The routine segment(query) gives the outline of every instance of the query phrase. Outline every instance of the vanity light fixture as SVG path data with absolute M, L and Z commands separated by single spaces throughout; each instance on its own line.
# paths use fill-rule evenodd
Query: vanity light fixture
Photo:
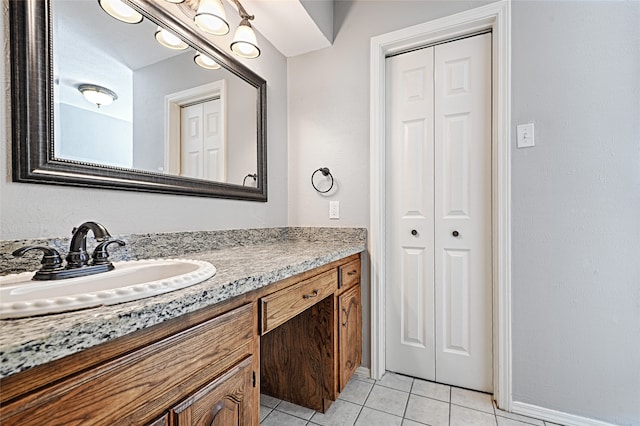
M 136 24 L 141 22 L 143 20 L 143 16 L 138 12 L 128 5 L 121 0 L 98 0 L 99 5 L 106 13 L 115 18 L 123 22 Z
M 260 51 L 257 45 L 256 35 L 248 21 L 254 17 L 244 17 L 241 22 L 236 31 L 233 42 L 231 44 L 231 50 L 237 55 L 246 58 L 255 58 L 260 55 Z
M 226 35 L 229 31 L 230 27 L 226 19 L 226 14 L 221 0 L 200 0 L 194 19 L 195 24 L 203 31 L 215 35 Z
M 176 50 L 184 50 L 189 46 L 185 42 L 169 31 L 159 26 L 158 27 L 155 33 L 155 37 L 158 42 L 165 47 Z
M 193 19 L 197 27 L 204 32 L 215 35 L 224 35 L 228 34 L 230 29 L 223 3 L 223 0 L 186 0 L 184 4 L 185 12 L 189 15 L 195 11 Z M 232 42 L 230 48 L 236 55 L 245 58 L 257 58 L 261 53 L 257 43 L 257 37 L 250 23 L 255 18 L 254 15 L 249 15 L 239 0 L 228 0 L 236 5 L 241 21 L 236 31 Z M 165 0 L 172 2 L 176 0 Z
M 199 52 L 195 55 L 194 59 L 195 63 L 201 67 L 206 69 L 213 70 L 220 69 L 221 67 L 220 65 L 211 58 L 209 56 L 205 55 L 200 52 Z
M 249 15 L 239 1 L 240 0 L 231 0 L 237 5 L 241 21 L 235 33 L 233 41 L 230 47 L 233 52 L 240 57 L 249 58 L 257 58 L 260 54 L 260 50 L 257 44 L 257 37 L 249 21 L 254 19 L 254 15 Z
M 78 89 L 89 102 L 96 104 L 98 108 L 109 105 L 118 98 L 117 94 L 111 90 L 101 86 L 90 84 L 83 84 L 79 86 L 78 85 Z

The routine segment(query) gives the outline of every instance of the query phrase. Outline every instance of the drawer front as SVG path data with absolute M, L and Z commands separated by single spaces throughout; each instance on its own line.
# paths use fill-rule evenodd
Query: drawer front
M 360 266 L 360 258 L 355 260 L 345 265 L 339 267 L 339 289 L 346 289 L 360 282 L 361 271 Z
M 338 279 L 337 270 L 334 269 L 264 297 L 260 299 L 261 319 L 261 335 L 277 327 L 335 292 L 337 288 L 337 283 Z
M 50 386 L 0 409 L 0 422 L 3 426 L 33 424 L 62 425 L 84 425 L 148 424 L 155 421 L 170 405 L 181 398 L 184 393 L 194 392 L 215 377 L 236 364 L 252 352 L 254 323 L 252 305 L 248 304 L 153 344 L 91 370 Z

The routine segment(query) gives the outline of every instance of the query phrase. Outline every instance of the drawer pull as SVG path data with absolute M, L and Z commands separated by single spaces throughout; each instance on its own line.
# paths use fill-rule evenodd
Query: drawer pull
M 342 311 L 345 317 L 344 322 L 341 323 L 342 327 L 346 327 L 348 322 L 348 318 L 349 314 L 346 308 L 342 308 Z
M 312 297 L 317 297 L 319 293 L 319 291 L 320 290 L 316 289 L 310 294 L 307 294 L 303 295 L 303 298 L 305 299 L 314 298 Z
M 357 270 L 351 270 L 353 271 L 347 272 L 347 274 L 348 276 L 352 276 L 357 274 Z

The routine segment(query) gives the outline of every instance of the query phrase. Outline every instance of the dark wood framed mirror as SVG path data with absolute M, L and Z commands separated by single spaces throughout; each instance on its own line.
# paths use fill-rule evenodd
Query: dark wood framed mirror
M 255 111 L 250 110 L 251 129 L 255 128 L 255 150 L 251 152 L 252 170 L 242 170 L 244 175 L 251 176 L 254 186 L 245 186 L 243 181 L 208 180 L 167 173 L 149 169 L 120 166 L 60 156 L 56 145 L 56 115 L 60 106 L 54 103 L 54 93 L 60 77 L 54 77 L 53 9 L 51 0 L 11 0 L 9 4 L 10 14 L 11 92 L 12 128 L 12 175 L 15 182 L 65 185 L 222 198 L 267 202 L 266 100 L 266 81 L 218 48 L 203 35 L 192 28 L 183 16 L 172 14 L 154 2 L 142 0 L 127 0 L 128 4 L 138 11 L 151 23 L 170 30 L 196 52 L 204 53 L 221 65 L 223 71 L 249 85 L 255 92 Z M 227 144 L 233 144 L 234 140 L 229 138 Z

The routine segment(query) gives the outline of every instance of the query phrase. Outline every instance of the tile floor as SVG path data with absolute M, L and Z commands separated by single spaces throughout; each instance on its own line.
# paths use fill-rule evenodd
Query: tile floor
M 329 425 L 338 426 L 348 425 L 365 426 L 418 426 L 422 425 L 439 426 L 469 426 L 473 425 L 514 426 L 536 425 L 547 426 L 555 424 L 502 411 L 495 407 L 489 394 L 482 393 L 426 381 L 392 373 L 386 373 L 382 379 L 377 381 L 356 374 L 347 385 L 337 401 L 333 402 L 328 412 L 324 414 L 265 395 L 261 395 L 260 419 L 263 426 Z

